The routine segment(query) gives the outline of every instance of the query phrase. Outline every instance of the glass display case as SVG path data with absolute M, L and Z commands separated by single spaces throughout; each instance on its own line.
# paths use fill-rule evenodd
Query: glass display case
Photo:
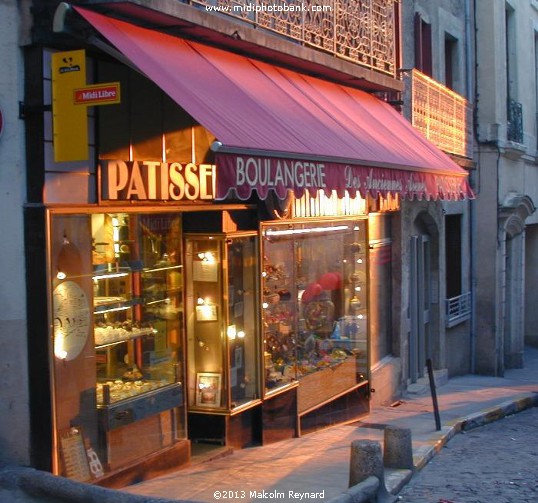
M 201 440 L 213 440 L 229 444 L 230 430 L 234 428 L 232 417 L 259 403 L 259 365 L 257 279 L 257 238 L 255 233 L 240 234 L 186 235 L 187 312 L 188 368 L 188 398 L 189 410 L 194 416 L 189 425 L 190 438 Z
M 80 316 L 71 314 L 58 318 L 54 333 L 54 351 L 56 359 L 57 407 L 59 437 L 74 428 L 85 433 L 85 442 L 92 447 L 102 466 L 102 475 L 132 464 L 147 456 L 174 446 L 178 440 L 186 437 L 186 416 L 183 393 L 184 326 L 183 317 L 183 278 L 181 220 L 179 215 L 159 214 L 98 213 L 87 216 L 63 216 L 53 220 L 53 228 L 63 229 L 63 240 L 59 249 L 52 308 L 60 311 L 82 295 L 77 289 L 83 288 L 89 312 L 87 327 L 91 347 L 86 346 L 83 354 L 71 356 L 61 325 Z M 65 260 L 65 249 L 75 246 L 74 240 L 86 258 L 79 272 L 73 272 L 67 265 L 74 260 Z M 93 379 L 93 386 L 80 390 L 80 397 L 68 403 L 61 391 L 82 379 Z M 60 456 L 65 466 L 66 452 L 62 451 Z M 66 381 L 67 371 L 75 381 Z
M 178 216 L 156 215 L 100 214 L 92 216 L 92 227 L 94 280 L 94 331 L 97 373 L 97 403 L 102 430 L 107 433 L 150 417 L 169 412 L 183 406 L 182 371 L 181 367 L 183 318 L 181 227 Z M 163 436 L 164 444 L 171 444 L 177 434 L 175 421 L 171 418 L 167 423 L 169 427 Z M 114 465 L 116 455 L 106 439 L 109 463 Z M 121 449 L 121 458 L 118 463 L 125 463 L 126 449 Z
M 262 271 L 265 391 L 270 394 L 298 381 L 298 412 L 304 413 L 335 396 L 366 382 L 368 366 L 367 333 L 367 282 L 366 219 L 334 221 L 267 223 L 262 226 L 262 244 L 263 266 Z

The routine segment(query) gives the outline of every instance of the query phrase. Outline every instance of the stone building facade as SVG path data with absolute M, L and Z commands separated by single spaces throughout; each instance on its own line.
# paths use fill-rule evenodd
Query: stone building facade
M 2 70 L 0 78 L 0 212 L 2 216 L 0 226 L 2 237 L 0 244 L 1 267 L 0 272 L 0 297 L 2 308 L 0 314 L 0 385 L 1 389 L 0 414 L 2 421 L 0 432 L 0 447 L 2 463 L 29 464 L 29 405 L 27 359 L 27 334 L 26 311 L 23 209 L 25 198 L 26 169 L 24 143 L 24 125 L 20 118 L 19 104 L 24 98 L 24 57 L 22 47 L 24 39 L 24 13 L 28 8 L 28 2 L 7 1 L 0 4 L 0 63 Z
M 502 376 L 505 369 L 524 367 L 523 351 L 525 342 L 536 344 L 536 288 L 538 215 L 535 211 L 538 192 L 536 116 L 537 104 L 537 50 L 538 3 L 530 0 L 516 1 L 476 1 L 476 65 L 477 169 L 473 175 L 476 194 L 476 320 L 477 345 L 480 349 L 476 361 L 476 372 Z
M 80 410 L 94 406 L 96 392 L 92 374 L 79 369 L 63 376 L 62 362 L 54 345 L 52 286 L 57 284 L 53 248 L 71 244 L 60 227 L 74 215 L 81 218 L 98 210 L 113 213 L 115 206 L 97 199 L 97 151 L 106 141 L 106 132 L 114 131 L 114 113 L 99 117 L 113 125 L 91 141 L 89 162 L 62 164 L 53 160 L 51 62 L 53 53 L 84 47 L 88 52 L 89 84 L 93 83 L 95 69 L 129 77 L 135 91 L 144 93 L 148 103 L 133 98 L 130 106 L 150 106 L 149 102 L 181 114 L 162 93 L 162 81 L 155 75 L 138 75 L 135 63 L 106 43 L 97 29 L 70 6 L 58 1 L 4 2 L 0 8 L 2 47 L 5 80 L 0 81 L 0 106 L 6 119 L 0 143 L 2 202 L 11 218 L 1 222 L 9 239 L 1 243 L 4 308 L 0 327 L 2 395 L 1 462 L 27 464 L 61 473 L 59 450 L 58 404 L 64 388 L 72 391 L 70 375 L 80 379 Z M 256 57 L 268 64 L 323 80 L 323 85 L 349 86 L 374 95 L 402 111 L 410 123 L 465 171 L 473 168 L 470 104 L 473 96 L 472 1 L 357 0 L 352 4 L 370 14 L 364 18 L 351 11 L 344 37 L 320 30 L 329 23 L 323 14 L 314 14 L 301 27 L 297 17 L 212 14 L 206 7 L 228 2 L 191 1 L 131 2 L 83 2 L 85 15 L 101 15 L 176 36 L 187 44 L 194 40 L 227 51 L 230 55 Z M 369 321 L 367 389 L 356 371 L 341 396 L 329 396 L 320 417 L 335 403 L 345 414 L 354 413 L 349 403 L 341 406 L 361 385 L 361 411 L 394 401 L 408 387 L 424 376 L 427 359 L 442 377 L 473 372 L 478 340 L 474 339 L 471 271 L 473 266 L 473 204 L 468 199 L 456 200 L 466 192 L 435 187 L 431 201 L 417 188 L 417 198 L 367 195 L 362 208 L 342 216 L 368 219 L 369 297 L 362 302 Z M 258 198 L 259 214 L 276 211 L 282 218 L 290 208 L 287 201 Z M 93 329 L 85 342 L 89 362 L 99 350 L 101 366 L 110 363 L 102 348 L 96 350 Z M 361 36 L 373 42 L 378 26 L 390 26 L 394 31 L 383 32 L 377 51 L 364 49 Z M 258 394 L 244 422 L 251 431 L 250 420 L 260 422 L 261 399 Z M 188 214 L 187 205 L 174 208 L 159 201 L 150 210 Z M 322 216 L 315 200 L 305 222 L 312 226 Z M 254 204 L 232 201 L 232 208 L 254 213 Z M 219 219 L 230 225 L 229 209 L 216 205 Z M 231 407 L 218 411 L 213 417 L 240 417 Z M 85 268 L 93 267 L 91 244 L 84 250 Z M 135 148 L 144 147 L 145 132 L 139 129 Z M 354 31 L 356 18 L 366 20 L 363 33 Z M 184 218 L 192 231 L 198 222 L 190 215 Z M 99 113 L 89 112 L 90 130 Z M 65 223 L 74 234 L 84 227 Z M 439 116 L 452 121 L 444 131 Z M 123 203 L 141 213 L 136 201 Z M 412 178 L 403 193 L 414 193 Z M 148 131 L 163 126 L 149 120 Z M 58 216 L 59 225 L 52 231 L 51 221 Z M 125 469 L 121 460 L 110 471 Z M 141 465 L 145 455 L 132 456 Z M 88 275 L 84 289 L 95 279 Z M 185 445 L 191 440 L 181 431 Z M 260 353 L 260 368 L 266 355 Z M 423 99 L 433 97 L 426 107 Z M 291 435 L 295 426 L 286 425 Z

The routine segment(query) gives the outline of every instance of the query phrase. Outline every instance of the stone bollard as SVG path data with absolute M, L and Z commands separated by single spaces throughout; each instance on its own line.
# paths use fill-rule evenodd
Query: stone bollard
M 383 459 L 380 442 L 368 440 L 356 440 L 351 443 L 350 473 L 349 482 L 349 487 L 355 486 L 361 483 L 370 477 L 376 477 L 379 481 L 379 487 L 374 501 L 378 503 L 392 503 L 397 501 L 397 497 L 389 493 L 385 487 Z
M 383 462 L 380 442 L 368 440 L 356 440 L 351 443 L 350 473 L 349 482 L 349 487 L 356 485 L 371 476 L 376 476 L 381 482 L 383 479 Z
M 406 428 L 402 428 L 387 426 L 384 431 L 384 445 L 383 462 L 385 467 L 399 469 L 407 469 L 414 470 L 413 460 L 412 445 L 411 430 Z

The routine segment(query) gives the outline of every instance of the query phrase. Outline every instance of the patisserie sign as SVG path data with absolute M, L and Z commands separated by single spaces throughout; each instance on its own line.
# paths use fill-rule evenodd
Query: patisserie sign
M 143 161 L 101 160 L 100 165 L 100 199 L 111 201 L 152 201 L 213 200 L 215 196 L 215 164 L 203 164 L 171 162 Z

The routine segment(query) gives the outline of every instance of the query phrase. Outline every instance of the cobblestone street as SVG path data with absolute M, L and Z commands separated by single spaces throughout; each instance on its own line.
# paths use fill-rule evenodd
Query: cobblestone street
M 479 428 L 455 436 L 443 449 L 400 493 L 400 502 L 406 503 L 535 503 L 538 499 L 538 408 L 531 409 Z

